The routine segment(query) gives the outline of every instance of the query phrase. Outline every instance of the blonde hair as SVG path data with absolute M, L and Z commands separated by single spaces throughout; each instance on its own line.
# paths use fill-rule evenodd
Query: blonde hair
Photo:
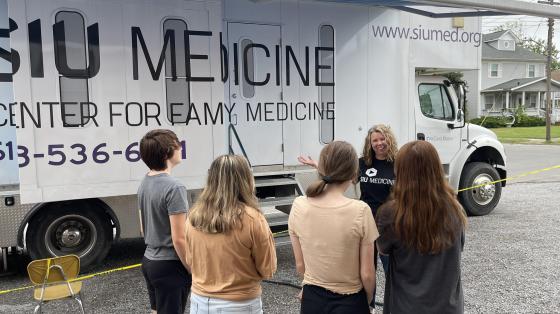
M 371 137 L 374 132 L 376 132 L 384 136 L 388 147 L 388 151 L 387 160 L 390 162 L 394 162 L 396 158 L 398 151 L 397 142 L 394 134 L 389 126 L 382 124 L 378 124 L 369 129 L 364 144 L 362 156 L 367 167 L 372 165 L 375 154 L 371 144 Z
M 322 194 L 327 184 L 339 184 L 347 181 L 356 179 L 359 167 L 357 154 L 352 145 L 347 142 L 341 141 L 334 141 L 324 147 L 321 151 L 318 166 L 319 179 L 308 187 L 305 194 L 310 197 L 315 197 Z
M 198 230 L 208 233 L 214 234 L 221 233 L 227 233 L 235 228 L 240 227 L 242 217 L 245 212 L 245 206 L 254 208 L 258 210 L 258 203 L 255 193 L 255 188 L 253 176 L 248 163 L 244 157 L 236 155 L 222 155 L 214 160 L 211 165 L 208 173 L 207 184 L 197 201 L 189 213 L 188 220 L 192 226 Z

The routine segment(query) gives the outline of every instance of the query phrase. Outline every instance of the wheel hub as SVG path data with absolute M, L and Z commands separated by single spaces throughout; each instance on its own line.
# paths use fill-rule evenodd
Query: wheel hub
M 59 217 L 49 224 L 44 237 L 45 245 L 51 256 L 59 256 L 69 254 L 75 254 L 82 257 L 88 254 L 93 248 L 97 240 L 97 231 L 92 221 L 85 216 L 69 214 Z
M 475 179 L 472 184 L 477 187 L 472 190 L 473 198 L 477 204 L 482 205 L 486 205 L 491 202 L 495 195 L 496 189 L 495 185 L 489 183 L 493 182 L 491 175 L 486 174 L 479 174 Z
M 77 246 L 80 242 L 82 237 L 81 238 L 81 233 L 78 229 L 74 228 L 65 229 L 62 233 L 61 241 L 64 246 L 69 247 L 73 247 Z

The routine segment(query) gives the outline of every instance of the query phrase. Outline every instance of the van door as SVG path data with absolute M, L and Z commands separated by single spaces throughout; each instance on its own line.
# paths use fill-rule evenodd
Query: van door
M 451 161 L 460 148 L 460 143 L 461 129 L 451 129 L 448 124 L 454 125 L 457 118 L 457 107 L 455 104 L 455 94 L 452 86 L 448 87 L 442 82 L 435 82 L 421 82 L 417 84 L 418 101 L 415 109 L 416 123 L 416 131 L 417 139 L 423 139 L 433 144 L 437 149 L 445 171 L 448 172 L 448 167 Z
M 252 166 L 277 165 L 283 164 L 283 123 L 277 119 L 276 104 L 281 101 L 282 86 L 276 85 L 276 45 L 280 44 L 281 33 L 280 26 L 256 24 L 234 23 L 228 23 L 229 67 L 229 106 L 235 105 L 231 113 L 231 123 L 239 136 L 238 141 L 229 133 L 235 153 L 240 154 L 242 145 Z M 261 85 L 255 85 L 250 82 L 256 82 Z M 258 43 L 259 47 L 251 46 Z M 268 75 L 268 82 L 263 84 L 266 80 Z

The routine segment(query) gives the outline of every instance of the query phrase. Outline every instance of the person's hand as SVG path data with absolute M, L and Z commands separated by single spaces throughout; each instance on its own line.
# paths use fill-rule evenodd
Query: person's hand
M 367 298 L 368 304 L 371 304 L 374 298 L 373 293 L 370 297 L 368 294 Z
M 297 160 L 302 164 L 314 167 L 314 168 L 318 168 L 318 165 L 316 161 L 314 160 L 309 156 L 305 157 L 306 156 L 298 156 Z
M 303 289 L 303 287 L 298 294 L 297 293 L 296 297 L 300 302 L 302 301 Z

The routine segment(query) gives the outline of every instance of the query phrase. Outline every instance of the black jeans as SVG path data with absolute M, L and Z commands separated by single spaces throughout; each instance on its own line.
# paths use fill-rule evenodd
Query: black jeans
M 370 314 L 366 293 L 364 289 L 354 294 L 347 295 L 335 293 L 321 287 L 313 285 L 304 285 L 301 306 L 300 314 Z
M 149 297 L 151 309 L 156 311 L 160 314 L 183 314 L 185 309 L 192 282 L 191 276 L 179 260 L 150 260 L 144 257 L 142 258 L 142 272 L 146 281 Z

